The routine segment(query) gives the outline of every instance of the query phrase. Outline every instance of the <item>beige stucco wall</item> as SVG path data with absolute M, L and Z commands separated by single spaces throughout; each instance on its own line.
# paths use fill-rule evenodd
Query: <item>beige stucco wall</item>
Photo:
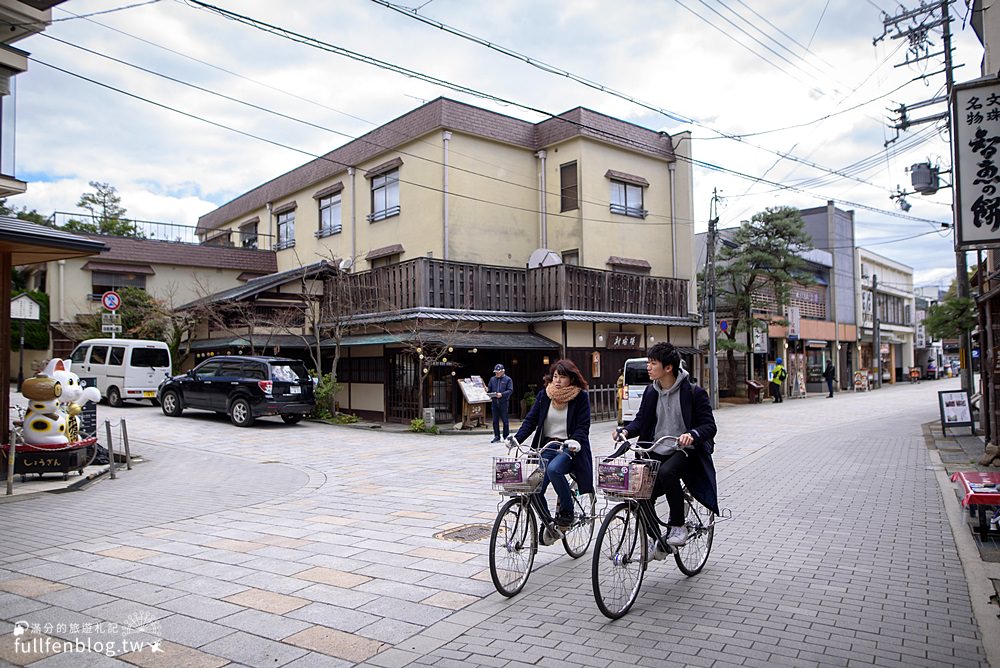
M 197 299 L 202 296 L 244 284 L 236 278 L 242 271 L 182 266 L 152 264 L 155 274 L 146 276 L 146 290 L 150 295 L 171 305 L 177 306 Z M 66 260 L 63 266 L 64 278 L 60 282 L 58 262 L 47 262 L 46 291 L 50 298 L 50 318 L 52 322 L 59 322 L 61 313 L 63 322 L 72 322 L 78 314 L 97 314 L 101 309 L 100 301 L 91 301 L 88 296 L 93 291 L 91 271 L 81 268 L 95 258 L 74 258 Z M 65 296 L 61 292 L 61 284 L 65 284 Z
M 350 410 L 385 411 L 383 384 L 361 383 L 350 383 Z M 336 396 L 343 410 L 348 410 L 347 390 L 345 386 Z
M 536 333 L 549 339 L 561 345 L 562 339 L 562 326 L 561 322 L 545 322 L 535 324 L 534 329 Z
M 567 322 L 567 347 L 576 348 L 594 348 L 594 337 L 591 323 L 585 322 Z

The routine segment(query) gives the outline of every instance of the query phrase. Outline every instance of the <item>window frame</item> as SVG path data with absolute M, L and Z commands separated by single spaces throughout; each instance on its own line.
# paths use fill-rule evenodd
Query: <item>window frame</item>
M 579 209 L 579 177 L 578 162 L 574 160 L 560 165 L 560 212 L 570 211 Z M 568 168 L 572 168 L 572 175 L 573 181 L 571 185 L 567 183 Z
M 295 247 L 295 215 L 296 211 L 295 208 L 275 214 L 277 236 L 275 250 L 280 250 Z M 283 234 L 283 230 L 287 233 Z
M 376 222 L 399 215 L 401 211 L 400 202 L 399 177 L 400 173 L 399 166 L 371 177 L 370 194 L 371 213 L 367 216 L 368 222 Z M 383 202 L 377 202 L 380 197 Z M 381 208 L 375 208 L 381 203 Z
M 612 214 L 622 215 L 644 219 L 648 213 L 644 208 L 644 187 L 640 185 L 619 179 L 611 178 L 610 183 L 611 190 L 610 193 L 611 201 L 609 209 Z M 629 193 L 638 193 L 639 197 L 639 206 L 630 206 Z M 619 187 L 622 195 L 622 202 L 616 202 L 616 192 Z
M 316 238 L 322 238 L 341 233 L 343 228 L 342 223 L 342 190 L 322 197 L 317 198 L 319 227 L 316 233 Z M 335 206 L 337 217 L 336 224 L 324 225 L 324 212 L 328 211 L 332 212 Z

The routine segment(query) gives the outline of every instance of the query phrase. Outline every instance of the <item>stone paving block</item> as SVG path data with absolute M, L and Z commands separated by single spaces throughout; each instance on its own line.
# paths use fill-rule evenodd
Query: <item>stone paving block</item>
M 290 617 L 348 632 L 354 632 L 379 620 L 378 616 L 373 615 L 348 608 L 322 603 L 312 603 L 287 614 Z
M 384 642 L 390 645 L 395 645 L 416 634 L 422 630 L 424 626 L 387 618 L 383 618 L 357 630 L 357 634 L 365 637 Z
M 170 615 L 171 613 L 158 607 L 151 606 L 124 599 L 115 599 L 114 601 L 86 609 L 83 613 L 95 621 L 104 620 L 121 623 L 128 619 L 140 616 L 150 620 L 158 620 Z
M 220 599 L 240 592 L 248 588 L 247 586 L 206 577 L 188 577 L 188 578 L 177 582 L 173 584 L 174 587 L 192 593 Z
M 379 598 L 378 596 L 355 590 L 342 588 L 324 584 L 315 584 L 295 592 L 296 596 L 313 601 L 331 604 L 347 608 L 357 608 Z
M 228 597 L 222 600 L 238 605 L 280 615 L 293 611 L 308 604 L 308 600 L 282 594 L 255 589 L 249 589 Z
M 302 649 L 242 632 L 237 632 L 208 644 L 199 649 L 204 652 L 224 657 L 236 663 L 257 668 L 270 668 L 283 665 L 307 654 Z
M 349 668 L 353 666 L 362 666 L 365 664 L 357 664 L 353 662 L 335 658 L 316 652 L 310 652 L 300 658 L 285 665 L 283 668 Z
M 458 610 L 468 606 L 480 600 L 478 597 L 452 592 L 438 592 L 420 601 L 423 605 L 430 605 L 451 610 Z
M 53 655 L 57 653 L 53 643 L 60 640 L 44 634 L 29 633 L 18 637 L 6 631 L 0 635 L 0 661 L 13 666 L 23 666 Z
M 215 623 L 224 625 L 231 628 L 255 634 L 273 640 L 280 640 L 290 635 L 309 627 L 309 623 L 283 616 L 257 610 L 248 609 L 223 618 L 218 619 Z
M 20 596 L 32 598 L 67 588 L 66 584 L 59 583 L 31 576 L 27 576 L 8 580 L 0 581 L 0 591 L 3 591 Z
M 47 598 L 61 594 L 73 601 L 73 593 L 79 591 L 69 588 L 40 595 L 35 599 L 6 592 L 0 592 L 0 615 L 8 620 L 15 621 L 22 615 L 35 611 L 47 608 L 53 605 L 60 606 L 71 609 L 77 609 L 70 606 L 66 606 L 57 601 L 51 601 Z
M 161 668 L 165 666 L 184 666 L 184 668 L 220 668 L 229 664 L 230 660 L 205 653 L 187 646 L 176 644 L 164 639 L 159 646 L 163 652 L 154 654 L 148 649 L 131 652 L 119 656 L 122 660 L 143 668 Z
M 352 634 L 320 626 L 313 626 L 285 639 L 286 643 L 349 661 L 359 662 L 368 660 L 384 648 L 385 644 L 380 642 Z
M 370 581 L 369 577 L 328 568 L 319 567 L 316 567 L 296 573 L 294 577 L 314 582 L 345 588 L 352 588 Z
M 62 581 L 74 577 L 87 574 L 87 570 L 69 564 L 55 563 L 51 561 L 40 561 L 34 565 L 21 568 L 19 572 L 42 579 L 54 581 Z
M 93 652 L 78 653 L 74 652 L 61 652 L 31 664 L 36 668 L 121 668 L 121 662 L 114 658 Z
M 422 624 L 431 624 L 449 616 L 449 611 L 431 606 L 395 599 L 382 597 L 359 607 L 360 611 L 406 622 Z
M 118 547 L 100 551 L 97 553 L 103 556 L 131 561 L 140 561 L 144 559 L 161 555 L 162 553 L 156 551 L 133 547 Z
M 160 604 L 159 607 L 174 612 L 209 621 L 234 614 L 245 608 L 233 604 L 207 597 L 193 594 L 188 594 L 182 597 L 166 601 Z
M 308 565 L 299 563 L 286 561 L 268 557 L 253 557 L 251 555 L 243 555 L 252 557 L 250 560 L 242 563 L 239 565 L 252 569 L 277 574 L 291 576 L 308 569 Z
M 186 578 L 193 574 L 204 577 L 208 577 L 231 582 L 247 576 L 259 573 L 259 571 L 239 565 L 216 562 L 203 562 L 196 566 L 190 566 L 183 569 Z
M 174 614 L 160 620 L 160 633 L 162 638 L 189 647 L 196 648 L 234 633 L 233 628 L 178 614 Z
M 110 595 L 118 598 L 156 606 L 168 600 L 185 596 L 187 592 L 182 591 L 155 584 L 150 584 L 143 582 L 133 582 L 108 591 Z
M 265 547 L 264 543 L 247 540 L 238 540 L 227 538 L 210 541 L 206 543 L 205 546 L 213 549 L 237 552 L 251 552 Z

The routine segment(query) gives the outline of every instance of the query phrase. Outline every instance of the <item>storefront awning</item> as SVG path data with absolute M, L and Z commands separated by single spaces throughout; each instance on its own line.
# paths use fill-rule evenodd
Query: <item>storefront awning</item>
M 477 332 L 453 333 L 430 331 L 424 331 L 417 333 L 383 333 L 349 336 L 342 338 L 341 345 L 348 347 L 368 345 L 385 345 L 400 344 L 410 341 L 422 341 L 444 343 L 460 348 L 553 350 L 560 347 L 558 343 L 540 335 L 524 332 Z M 329 339 L 323 342 L 323 348 L 334 346 L 334 342 Z
M 825 348 L 829 346 L 829 342 L 824 340 L 807 340 L 804 345 L 808 348 Z

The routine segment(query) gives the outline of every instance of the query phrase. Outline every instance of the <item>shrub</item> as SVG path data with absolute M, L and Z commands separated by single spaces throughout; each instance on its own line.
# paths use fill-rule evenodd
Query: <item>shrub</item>
M 334 398 L 339 391 L 341 386 L 336 380 L 332 372 L 320 376 L 320 378 L 315 388 L 315 407 L 311 416 L 321 419 L 332 419 L 336 417 L 334 411 Z M 357 417 L 352 421 L 357 421 Z

